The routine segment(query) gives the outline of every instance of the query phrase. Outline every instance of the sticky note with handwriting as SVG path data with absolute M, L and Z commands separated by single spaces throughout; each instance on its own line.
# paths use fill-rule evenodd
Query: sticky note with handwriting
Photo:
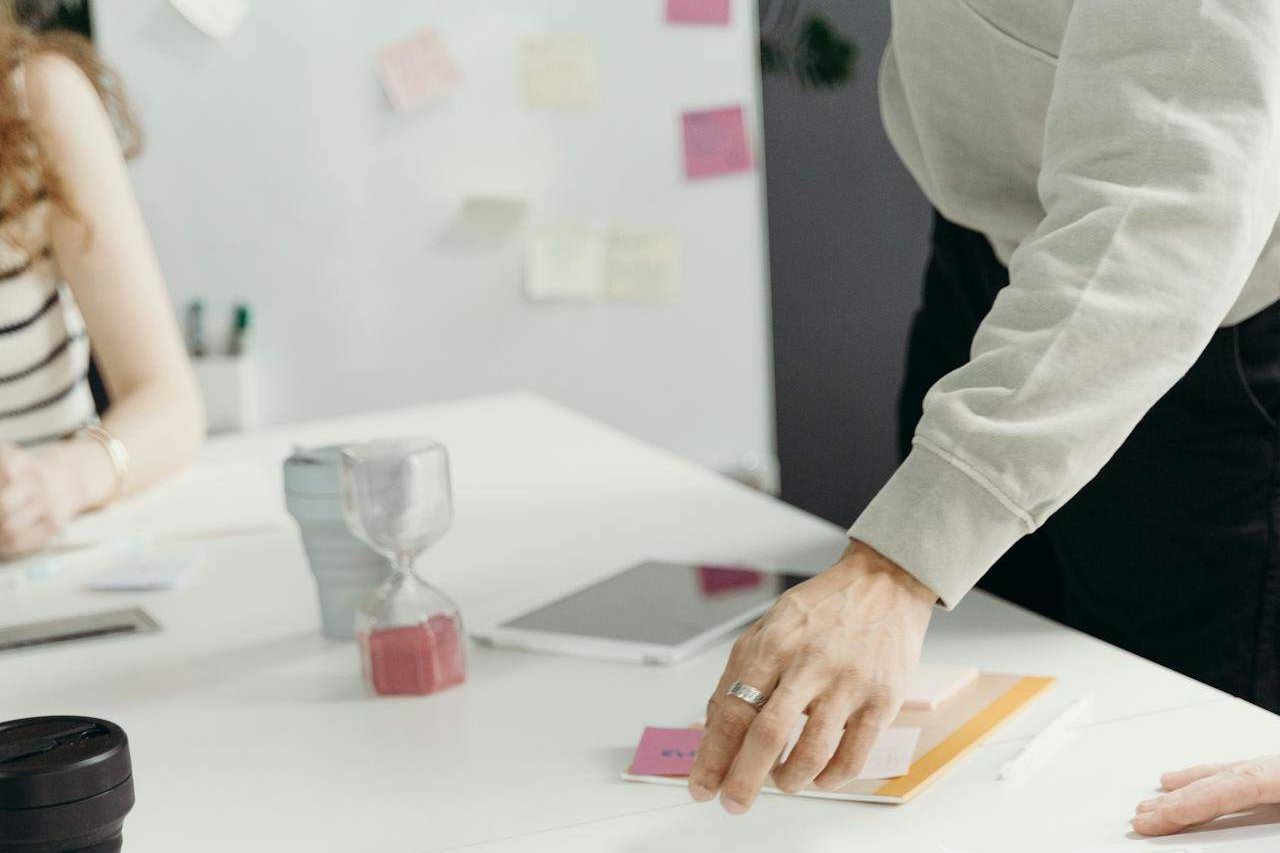
M 220 41 L 228 40 L 239 27 L 248 12 L 249 0 L 170 0 L 171 5 L 189 22 L 208 36 Z
M 696 752 L 704 733 L 701 729 L 671 729 L 650 727 L 645 729 L 635 754 L 630 770 L 632 774 L 654 776 L 687 776 L 692 768 Z
M 608 235 L 605 250 L 605 288 L 612 299 L 657 302 L 670 300 L 678 290 L 680 275 L 679 248 L 675 236 L 666 232 L 642 232 L 615 230 Z
M 406 112 L 418 109 L 439 98 L 454 88 L 458 80 L 456 69 L 438 34 L 427 28 L 408 39 L 385 48 L 378 53 L 376 63 L 379 78 L 394 109 L 398 112 Z
M 524 45 L 524 65 L 527 101 L 532 106 L 581 108 L 593 106 L 597 99 L 596 52 L 594 39 L 584 36 L 559 36 L 526 41 Z
M 731 0 L 667 0 L 666 9 L 667 22 L 678 23 L 720 25 L 728 25 L 730 21 Z
M 596 230 L 586 226 L 560 225 L 539 227 L 534 233 L 526 261 L 525 291 L 528 298 L 539 301 L 556 300 L 590 300 L 602 296 L 602 257 L 600 235 Z
M 682 117 L 684 152 L 686 176 L 691 179 L 748 171 L 752 168 L 753 160 L 746 134 L 744 112 L 741 106 L 686 112 Z

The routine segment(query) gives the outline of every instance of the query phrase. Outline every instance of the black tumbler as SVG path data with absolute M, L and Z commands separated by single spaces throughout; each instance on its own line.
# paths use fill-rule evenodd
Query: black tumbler
M 0 853 L 111 853 L 122 849 L 122 823 L 135 802 L 127 737 L 121 727 L 104 720 L 86 717 L 51 716 L 0 722 Z

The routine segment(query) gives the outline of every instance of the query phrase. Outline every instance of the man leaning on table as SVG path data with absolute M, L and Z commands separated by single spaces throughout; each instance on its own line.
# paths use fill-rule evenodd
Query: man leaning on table
M 690 778 L 690 794 L 739 814 L 748 810 L 800 714 L 810 715 L 803 736 L 776 778 L 783 790 L 841 786 L 857 774 L 881 728 L 896 714 L 902 684 L 915 665 L 933 606 L 953 607 L 1006 550 L 1027 534 L 1046 536 L 1062 573 L 1065 612 L 1073 624 L 1275 711 L 1280 701 L 1280 228 L 1280 3 L 1264 0 L 893 0 L 893 31 L 880 74 L 882 112 L 891 142 L 938 212 L 922 310 L 913 329 L 902 411 L 919 416 L 909 456 L 850 529 L 851 544 L 840 563 L 789 592 L 736 643 L 709 707 L 709 730 Z M 1171 792 L 1139 806 L 1133 826 L 1145 834 L 1165 833 L 1280 797 L 1280 763 L 1265 760 L 1171 773 L 1161 781 Z M 932 384 L 920 405 L 912 394 Z

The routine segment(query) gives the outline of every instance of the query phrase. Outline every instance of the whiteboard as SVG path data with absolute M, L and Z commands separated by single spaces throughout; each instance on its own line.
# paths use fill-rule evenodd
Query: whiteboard
M 399 0 L 255 0 L 239 30 L 223 44 L 203 36 L 163 0 L 95 0 L 95 39 L 128 88 L 143 121 L 148 149 L 131 167 L 136 189 L 177 307 L 199 296 L 219 318 L 240 298 L 253 303 L 260 417 L 272 423 L 511 389 L 532 389 L 707 465 L 727 468 L 746 454 L 773 460 L 771 377 L 754 4 L 736 0 L 730 27 L 667 25 L 662 0 Z M 529 223 L 671 230 L 681 249 L 681 289 L 674 300 L 663 304 L 530 302 L 522 293 L 525 240 L 518 237 L 486 251 L 462 250 L 442 239 L 465 198 L 480 195 L 518 196 L 529 201 Z M 599 105 L 587 110 L 530 109 L 525 100 L 521 47 L 526 38 L 582 34 L 597 40 Z M 394 113 L 375 75 L 374 54 L 428 26 L 436 30 L 450 50 L 462 80 L 456 91 L 415 113 Z M 744 105 L 758 169 L 694 182 L 684 178 L 680 132 L 682 110 Z

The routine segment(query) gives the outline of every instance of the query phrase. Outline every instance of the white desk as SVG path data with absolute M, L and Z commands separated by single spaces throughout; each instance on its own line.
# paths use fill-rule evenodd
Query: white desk
M 319 638 L 313 589 L 294 530 L 281 527 L 251 534 L 164 545 L 168 552 L 203 555 L 204 569 L 175 592 L 108 596 L 79 591 L 80 569 L 0 598 L 0 624 L 140 603 L 166 627 L 160 634 L 0 656 L 0 719 L 51 713 L 93 714 L 119 721 L 132 737 L 138 805 L 125 825 L 129 853 L 275 850 L 428 852 L 474 845 L 486 850 L 842 850 L 936 852 L 939 842 L 983 853 L 1032 853 L 1123 841 L 1131 809 L 1169 766 L 1276 749 L 1280 720 L 1166 670 L 975 592 L 955 613 L 938 615 L 926 644 L 925 659 L 975 663 L 992 670 L 1058 675 L 1063 687 L 1003 731 L 975 757 L 903 808 L 764 797 L 748 817 L 731 820 L 715 806 L 694 806 L 679 789 L 624 783 L 617 779 L 644 724 L 683 725 L 698 715 L 723 661 L 725 646 L 675 668 L 648 668 L 486 649 L 474 649 L 466 687 L 423 699 L 374 699 L 363 696 L 353 647 Z M 458 599 L 471 622 L 493 620 L 646 557 L 744 562 L 813 571 L 825 567 L 844 546 L 843 531 L 536 397 L 511 395 L 266 431 L 210 443 L 204 465 L 237 458 L 263 465 L 274 481 L 291 442 L 314 443 L 401 433 L 428 433 L 448 443 L 454 460 L 457 523 L 425 560 L 421 569 Z M 1018 783 L 994 783 L 994 769 L 1054 710 L 1088 689 L 1097 695 L 1097 718 L 1037 775 Z M 1237 832 L 1280 836 L 1280 830 L 1254 826 Z

